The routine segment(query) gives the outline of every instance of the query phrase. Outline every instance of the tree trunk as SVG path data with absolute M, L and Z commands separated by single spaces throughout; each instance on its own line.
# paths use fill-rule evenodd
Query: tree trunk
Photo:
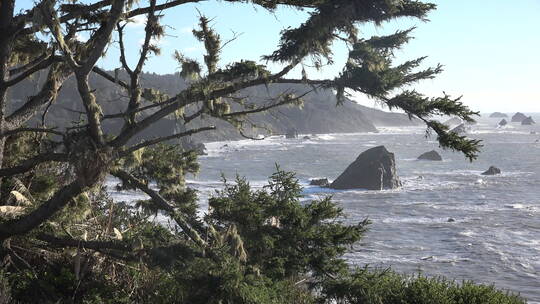
M 7 100 L 7 87 L 4 82 L 7 81 L 9 74 L 9 62 L 11 54 L 13 42 L 12 24 L 15 0 L 3 0 L 0 6 L 0 135 L 5 131 L 5 112 Z M 5 137 L 0 137 L 0 169 L 3 165 L 3 161 L 5 141 Z M 2 180 L 0 176 L 0 188 L 2 184 Z

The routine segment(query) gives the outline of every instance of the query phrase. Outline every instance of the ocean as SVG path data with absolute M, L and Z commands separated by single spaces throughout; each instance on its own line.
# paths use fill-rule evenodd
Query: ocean
M 513 123 L 503 128 L 496 127 L 500 119 L 482 117 L 467 135 L 482 140 L 483 147 L 477 160 L 470 162 L 460 153 L 441 150 L 434 136 L 426 138 L 426 127 L 380 128 L 378 133 L 327 134 L 321 135 L 304 134 L 310 138 L 286 139 L 279 135 L 259 141 L 248 140 L 207 143 L 208 155 L 200 157 L 201 170 L 197 176 L 188 176 L 188 185 L 199 190 L 200 212 L 207 212 L 207 199 L 222 187 L 221 174 L 231 182 L 236 175 L 245 176 L 254 188 L 262 187 L 278 165 L 281 169 L 294 172 L 304 188 L 304 201 L 329 195 L 342 206 L 346 215 L 345 222 L 354 223 L 369 217 L 372 223 L 365 237 L 345 255 L 352 266 L 389 268 L 403 273 L 445 277 L 457 280 L 473 280 L 480 283 L 493 284 L 499 288 L 518 292 L 532 303 L 540 303 L 540 125 L 524 126 Z M 378 191 L 356 190 L 337 191 L 309 185 L 309 179 L 326 177 L 333 181 L 363 150 L 382 145 L 395 154 L 397 171 L 403 185 L 400 189 Z M 419 155 L 434 148 L 443 156 L 443 162 L 421 161 L 415 160 Z M 128 201 L 141 197 L 140 193 L 118 193 L 111 190 L 115 199 Z M 494 176 L 480 175 L 492 165 L 502 169 L 502 174 Z M 540 117 L 532 117 L 540 123 Z

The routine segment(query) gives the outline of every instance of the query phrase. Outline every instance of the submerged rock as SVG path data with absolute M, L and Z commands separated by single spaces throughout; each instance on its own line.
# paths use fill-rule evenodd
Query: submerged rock
M 308 136 L 304 136 L 303 138 L 304 140 L 308 140 L 312 138 Z
M 516 114 L 512 116 L 511 122 L 521 122 L 527 118 L 528 117 L 523 114 L 524 113 L 517 112 Z
M 420 160 L 441 161 L 442 161 L 442 157 L 441 156 L 437 151 L 433 150 L 432 151 L 426 152 L 420 155 L 417 159 Z
M 504 126 L 508 124 L 509 123 L 505 120 L 507 119 L 503 119 L 497 124 L 500 126 Z
M 449 222 L 455 222 L 455 219 L 454 218 L 450 218 L 446 221 Z
M 330 184 L 327 178 L 322 178 L 320 179 L 311 179 L 309 185 L 311 185 L 323 187 L 329 187 L 330 185 Z
M 286 138 L 289 139 L 293 139 L 298 138 L 298 132 L 295 128 L 291 128 L 287 130 L 286 134 Z
M 372 190 L 393 189 L 402 186 L 396 172 L 394 154 L 390 152 L 383 146 L 379 146 L 367 150 L 360 154 L 355 161 L 348 166 L 345 170 L 330 186 L 330 188 L 337 189 L 367 189 Z
M 535 122 L 530 115 L 529 117 L 528 117 L 520 122 L 522 123 L 520 124 L 525 125 L 531 125 L 535 124 Z
M 482 173 L 482 175 L 496 175 L 501 173 L 501 170 L 498 168 L 494 166 L 490 166 L 489 169 Z
M 493 118 L 504 118 L 508 117 L 507 114 L 499 112 L 495 112 L 493 113 L 488 117 Z

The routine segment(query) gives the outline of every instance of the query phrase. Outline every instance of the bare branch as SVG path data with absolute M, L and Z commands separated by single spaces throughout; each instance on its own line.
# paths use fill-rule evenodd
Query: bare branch
M 10 176 L 23 173 L 28 171 L 32 169 L 41 163 L 53 161 L 64 162 L 68 160 L 68 155 L 64 153 L 43 153 L 38 155 L 24 161 L 20 164 L 14 167 L 4 168 L 0 169 L 0 177 Z
M 146 60 L 147 60 L 147 56 L 149 49 L 150 42 L 153 35 L 153 29 L 157 22 L 156 18 L 155 13 L 156 0 L 150 0 L 150 11 L 148 12 L 147 23 L 145 29 L 145 38 L 142 47 L 140 56 L 137 64 L 134 70 L 134 74 L 139 75 Z
M 204 113 L 205 108 L 203 106 L 201 109 L 189 116 L 185 116 L 184 119 L 184 124 L 188 124 L 190 122 L 194 119 L 200 116 Z
M 95 65 L 92 69 L 92 71 L 106 79 L 125 88 L 125 89 L 130 90 L 130 86 L 128 84 L 121 80 L 117 79 L 114 77 L 110 75 L 104 70 L 96 66 Z
M 186 131 L 181 133 L 174 134 L 169 136 L 161 137 L 150 140 L 146 140 L 141 143 L 129 148 L 120 154 L 121 157 L 129 154 L 142 148 L 173 139 L 189 136 L 198 133 L 205 131 L 211 130 L 215 130 L 217 128 L 214 126 L 209 126 L 207 127 L 203 127 Z
M 143 107 L 138 108 L 133 110 L 132 112 L 128 111 L 125 112 L 112 114 L 104 115 L 103 118 L 104 119 L 122 118 L 132 113 L 136 113 L 150 109 L 163 106 L 171 103 L 175 101 L 175 100 L 176 99 L 172 98 L 168 100 L 163 102 L 153 104 Z
M 6 121 L 9 129 L 13 129 L 18 127 L 25 123 L 29 119 L 44 105 L 55 99 L 60 89 L 63 82 L 71 75 L 72 71 L 66 64 L 61 62 L 62 63 L 54 64 L 50 69 L 47 78 L 40 91 L 37 95 L 30 97 L 28 101 L 6 118 Z
M 40 62 L 44 60 L 48 57 L 48 53 L 46 52 L 44 52 L 44 53 L 32 60 L 26 64 L 17 67 L 9 70 L 9 74 L 8 76 L 12 77 L 30 68 Z
M 150 11 L 148 12 L 147 21 L 145 29 L 145 38 L 142 46 L 141 53 L 139 59 L 135 68 L 130 75 L 131 80 L 130 85 L 131 88 L 130 93 L 130 98 L 127 109 L 126 111 L 131 113 L 127 115 L 127 118 L 125 124 L 132 124 L 135 122 L 136 112 L 133 112 L 139 107 L 141 96 L 141 91 L 139 87 L 139 78 L 142 71 L 143 66 L 147 59 L 147 57 L 150 47 L 150 42 L 152 37 L 154 33 L 154 28 L 157 24 L 157 20 L 154 14 L 155 10 L 156 0 L 150 0 Z M 123 53 L 121 56 L 123 57 Z
M 108 20 L 99 29 L 87 43 L 89 45 L 92 47 L 90 53 L 87 57 L 83 65 L 81 72 L 85 74 L 89 73 L 92 69 L 98 60 L 101 56 L 107 44 L 109 43 L 112 31 L 120 18 L 124 9 L 125 4 L 125 0 L 112 0 L 111 8 L 108 13 Z
M 47 9 L 45 6 L 45 1 L 37 7 L 43 15 L 46 23 L 50 30 L 51 34 L 54 38 L 63 54 L 66 61 L 73 69 L 79 68 L 80 66 L 78 62 L 76 61 L 70 48 L 66 43 L 63 35 L 61 26 L 54 9 Z
M 61 136 L 64 136 L 64 133 L 51 129 L 41 128 L 17 128 L 19 129 L 10 130 L 3 133 L 0 133 L 0 137 L 5 137 L 22 132 L 28 132 L 45 133 L 49 133 Z
M 117 22 L 117 30 L 119 38 L 119 42 L 118 40 L 120 51 L 120 61 L 123 67 L 130 76 L 133 72 L 129 66 L 126 59 L 125 52 L 125 48 L 123 40 L 123 30 L 126 25 L 121 25 Z
M 79 247 L 86 248 L 98 251 L 102 251 L 106 249 L 112 250 L 125 251 L 131 251 L 132 249 L 130 245 L 124 242 L 112 241 L 103 241 L 95 240 L 91 241 L 79 240 L 71 238 L 60 238 L 53 235 L 43 234 L 37 235 L 37 239 L 62 247 Z
M 299 100 L 308 94 L 314 91 L 314 89 L 309 91 L 308 91 L 296 97 L 289 99 L 285 98 L 281 101 L 274 104 L 272 104 L 265 106 L 259 107 L 255 109 L 234 112 L 223 114 L 224 117 L 228 117 L 239 116 L 256 113 L 263 112 L 273 108 L 288 104 L 294 103 L 294 102 Z
M 170 104 L 137 123 L 131 125 L 122 131 L 110 144 L 115 147 L 121 146 L 127 142 L 131 138 L 138 133 L 145 129 L 153 123 L 164 117 L 189 104 L 197 102 L 201 100 L 210 99 L 216 99 L 220 97 L 224 97 L 237 91 L 250 87 L 267 83 L 277 82 L 277 80 L 293 69 L 299 62 L 295 62 L 288 65 L 279 72 L 268 77 L 255 79 L 233 84 L 220 89 L 215 90 L 209 94 L 206 94 L 200 91 L 195 91 L 193 87 L 190 87 L 168 101 Z
M 60 61 L 60 57 L 56 56 L 49 56 L 47 59 L 43 60 L 37 64 L 25 70 L 14 78 L 4 83 L 5 86 L 8 87 L 12 86 L 24 80 L 36 72 L 46 68 L 48 67 L 55 62 L 59 62 Z

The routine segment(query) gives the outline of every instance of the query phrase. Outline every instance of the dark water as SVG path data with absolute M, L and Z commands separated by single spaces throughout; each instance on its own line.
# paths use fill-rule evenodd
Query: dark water
M 367 217 L 373 221 L 365 238 L 346 255 L 351 264 L 390 267 L 400 272 L 424 274 L 434 276 L 442 275 L 459 280 L 465 279 L 494 284 L 500 288 L 518 291 L 532 303 L 540 302 L 540 141 L 540 127 L 512 125 L 504 129 L 495 129 L 496 119 L 482 119 L 479 125 L 473 127 L 469 136 L 483 140 L 482 152 L 477 161 L 471 163 L 458 153 L 442 151 L 443 162 L 416 161 L 416 157 L 422 153 L 439 147 L 433 139 L 425 139 L 425 128 L 382 129 L 378 134 L 339 134 L 315 136 L 308 140 L 301 139 L 289 140 L 279 137 L 258 141 L 246 141 L 214 143 L 208 145 L 209 155 L 201 158 L 201 173 L 188 182 L 201 191 L 201 209 L 205 210 L 207 197 L 220 185 L 220 174 L 224 173 L 230 181 L 237 174 L 247 177 L 256 188 L 263 185 L 278 163 L 282 169 L 297 172 L 297 176 L 305 187 L 306 199 L 332 194 L 334 199 L 343 206 L 349 222 L 357 222 Z M 336 178 L 362 151 L 378 145 L 385 145 L 388 150 L 395 153 L 398 173 L 403 183 L 403 188 L 387 191 L 333 191 L 307 185 L 309 178 L 318 177 Z M 497 176 L 484 176 L 480 175 L 491 165 L 499 167 L 503 173 Z M 456 221 L 448 222 L 449 217 Z

